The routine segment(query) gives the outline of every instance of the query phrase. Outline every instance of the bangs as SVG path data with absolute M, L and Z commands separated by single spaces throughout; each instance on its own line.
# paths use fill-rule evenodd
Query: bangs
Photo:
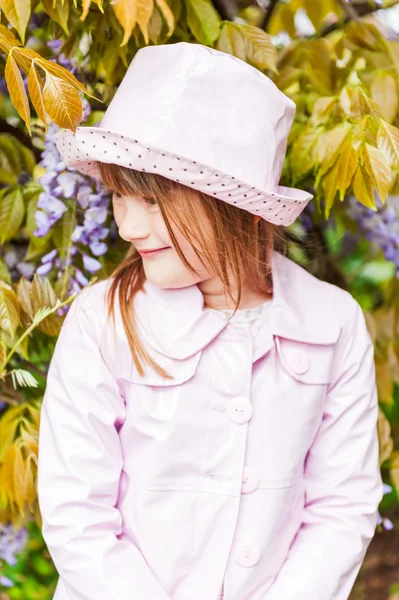
M 161 204 L 170 196 L 171 192 L 177 191 L 181 186 L 176 182 L 156 173 L 152 173 L 142 172 L 122 166 L 109 163 L 97 162 L 102 181 L 107 188 L 112 192 L 117 192 L 126 195 L 136 195 L 145 198 L 153 198 Z

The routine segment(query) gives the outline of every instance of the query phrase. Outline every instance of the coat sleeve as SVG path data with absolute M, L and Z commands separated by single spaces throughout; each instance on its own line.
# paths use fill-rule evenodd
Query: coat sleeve
M 132 541 L 117 538 L 123 531 L 122 515 L 116 506 L 123 458 L 118 429 L 124 419 L 125 406 L 116 381 L 112 376 L 103 360 L 98 342 L 95 323 L 96 308 L 79 305 L 85 289 L 72 304 L 62 326 L 50 364 L 44 398 L 42 403 L 39 436 L 37 492 L 42 521 L 42 533 L 69 600 L 145 600 L 155 597 L 159 600 L 170 600 L 170 596 L 163 590 L 137 546 Z
M 374 351 L 361 308 L 353 298 L 349 297 L 348 325 L 343 328 L 342 350 L 338 356 L 336 374 L 328 389 L 322 422 L 317 434 L 307 454 L 305 464 L 305 505 L 302 517 L 302 524 L 292 543 L 287 557 L 273 584 L 263 600 L 347 600 L 354 584 L 377 524 L 378 507 L 383 495 L 383 485 L 380 471 L 377 427 L 378 407 L 375 380 Z

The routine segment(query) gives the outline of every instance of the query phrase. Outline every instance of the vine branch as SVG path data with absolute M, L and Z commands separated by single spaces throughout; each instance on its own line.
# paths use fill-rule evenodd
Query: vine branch
M 354 7 L 354 6 L 350 4 L 347 0 L 338 0 L 339 3 L 342 8 L 345 12 L 347 16 L 348 20 L 353 20 L 355 21 L 359 20 L 359 15 L 357 11 Z
M 361 4 L 357 4 L 356 9 L 357 18 L 363 17 L 378 11 L 383 10 L 388 10 L 393 7 L 399 4 L 399 0 L 395 0 L 388 6 L 383 7 L 375 5 L 373 6 L 367 3 Z M 344 20 L 330 24 L 321 31 L 319 37 L 323 37 L 341 27 L 349 22 L 350 19 L 347 15 Z
M 260 28 L 265 31 L 266 31 L 271 19 L 274 10 L 278 2 L 278 0 L 269 0 L 265 8 L 265 14 L 263 19 L 260 25 Z M 264 8 L 263 4 L 265 3 L 262 3 L 262 8 Z
M 220 16 L 223 20 L 234 21 L 238 11 L 238 9 L 235 1 L 230 0 L 213 0 L 213 4 Z

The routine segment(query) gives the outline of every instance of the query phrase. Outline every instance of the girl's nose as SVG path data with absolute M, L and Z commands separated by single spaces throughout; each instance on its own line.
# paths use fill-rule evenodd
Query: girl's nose
M 127 210 L 122 220 L 119 224 L 119 236 L 126 241 L 132 243 L 136 240 L 142 240 L 148 238 L 151 232 L 148 218 L 144 211 L 143 211 L 138 207 L 136 207 L 132 210 Z

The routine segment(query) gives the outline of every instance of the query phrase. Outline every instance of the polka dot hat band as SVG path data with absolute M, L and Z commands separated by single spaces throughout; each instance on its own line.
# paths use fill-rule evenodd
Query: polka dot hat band
M 278 185 L 287 145 L 287 138 L 295 113 L 295 105 L 269 78 L 254 67 L 231 55 L 199 44 L 180 42 L 179 43 L 144 47 L 138 50 L 98 126 L 77 128 L 75 133 L 61 128 L 54 137 L 65 166 L 100 179 L 97 160 L 151 173 L 156 173 L 248 211 L 278 225 L 290 225 L 302 211 L 313 196 L 308 192 Z

